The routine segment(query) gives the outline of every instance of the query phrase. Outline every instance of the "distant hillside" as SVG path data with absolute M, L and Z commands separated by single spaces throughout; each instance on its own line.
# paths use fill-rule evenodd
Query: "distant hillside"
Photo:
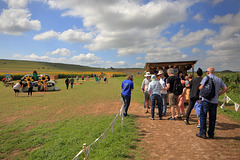
M 0 59 L 0 72 L 22 72 L 26 72 L 31 71 L 31 72 L 36 69 L 37 71 L 44 72 L 54 72 L 69 71 L 73 72 L 90 71 L 108 71 L 108 69 L 101 68 L 97 68 L 85 66 L 68 64 L 57 63 L 41 62 L 32 61 L 14 60 L 10 60 Z

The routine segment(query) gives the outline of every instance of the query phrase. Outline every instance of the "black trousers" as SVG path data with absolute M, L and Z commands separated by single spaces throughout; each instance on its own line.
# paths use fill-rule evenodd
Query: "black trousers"
M 185 117 L 186 115 L 185 119 L 188 120 L 189 120 L 189 115 L 190 117 L 191 112 L 194 107 L 195 104 L 198 99 L 190 98 L 190 103 L 186 112 L 186 113 Z
M 32 96 L 32 89 L 34 88 L 30 87 L 32 88 L 28 88 L 28 96 L 29 94 L 30 92 Z

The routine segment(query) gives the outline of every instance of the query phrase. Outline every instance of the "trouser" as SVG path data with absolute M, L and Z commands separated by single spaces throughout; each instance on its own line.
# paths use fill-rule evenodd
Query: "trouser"
M 161 94 L 163 106 L 162 107 L 162 113 L 164 116 L 166 112 L 167 102 L 167 94 Z
M 160 117 L 162 117 L 162 105 L 163 107 L 162 98 L 161 96 L 156 94 L 152 94 L 150 97 L 151 101 L 151 117 L 154 118 L 155 103 L 155 99 L 157 101 L 159 116 Z
M 68 89 L 69 85 L 70 84 L 66 84 L 66 88 Z
M 186 113 L 185 117 L 186 115 L 185 119 L 188 120 L 189 120 L 189 115 L 190 117 L 191 112 L 194 107 L 195 104 L 198 99 L 190 98 L 190 103 L 186 112 Z
M 31 93 L 32 96 L 32 89 L 34 88 L 30 87 L 32 88 L 28 88 L 28 95 Z
M 73 88 L 73 81 L 71 84 L 71 88 Z
M 127 114 L 130 103 L 131 99 L 131 96 L 126 96 L 122 94 L 120 95 L 122 96 L 124 103 L 124 116 L 125 116 L 129 115 Z
M 206 126 L 207 112 L 209 112 L 209 126 L 208 135 L 209 137 L 213 137 L 214 135 L 215 126 L 216 120 L 217 108 L 217 104 L 213 104 L 209 102 L 205 101 L 202 101 L 201 105 L 200 114 L 200 135 L 205 135 L 206 137 Z

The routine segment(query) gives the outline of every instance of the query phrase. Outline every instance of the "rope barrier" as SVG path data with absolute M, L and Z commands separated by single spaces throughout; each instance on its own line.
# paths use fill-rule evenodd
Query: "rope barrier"
M 229 103 L 231 101 L 234 103 L 235 107 L 235 111 L 237 112 L 239 108 L 239 104 L 238 104 L 232 100 L 232 99 L 228 97 L 226 93 L 225 94 L 225 95 L 222 101 L 223 101 L 223 103 L 220 108 L 222 108 L 224 111 L 225 103 L 225 102 Z
M 83 144 L 83 149 L 80 151 L 79 152 L 73 159 L 73 160 L 77 160 L 78 156 L 82 154 L 84 151 L 85 156 L 84 160 L 87 160 L 88 155 L 90 152 L 91 147 L 100 139 L 102 140 L 100 141 L 99 145 L 105 137 L 107 133 L 111 126 L 112 128 L 112 132 L 113 134 L 113 129 L 118 116 L 120 115 L 121 116 L 122 114 L 122 128 L 123 126 L 123 110 L 124 106 L 123 99 L 121 99 L 121 108 L 119 112 L 115 117 L 112 122 L 104 132 L 92 143 L 88 146 L 86 148 L 86 143 Z

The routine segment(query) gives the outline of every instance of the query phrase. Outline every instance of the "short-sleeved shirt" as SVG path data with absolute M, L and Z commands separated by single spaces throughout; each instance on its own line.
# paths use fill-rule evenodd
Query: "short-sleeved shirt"
M 173 93 L 173 88 L 175 79 L 177 79 L 177 77 L 175 76 L 170 76 L 169 78 L 168 76 L 166 83 L 168 84 L 169 83 L 170 84 L 169 93 Z
M 121 86 L 122 90 L 122 94 L 125 96 L 131 96 L 131 90 L 134 89 L 134 86 L 132 81 L 128 79 L 127 79 L 123 81 Z
M 208 100 L 203 97 L 203 100 L 207 101 L 214 104 L 218 104 L 218 98 L 219 90 L 224 87 L 226 86 L 222 80 L 218 77 L 217 77 L 213 74 L 209 74 L 208 76 L 213 79 L 213 82 L 215 86 L 215 97 L 210 100 Z M 205 81 L 206 83 L 207 77 L 206 75 L 202 80 L 200 84 L 203 85 L 204 85 Z
M 149 79 L 147 78 L 145 78 L 142 83 L 142 84 L 141 88 L 144 89 L 144 92 L 148 91 L 149 84 L 151 81 L 150 77 Z
M 190 82 L 190 87 L 189 85 L 190 91 L 190 98 L 199 99 L 199 90 L 200 82 L 202 81 L 202 77 L 195 77 L 197 78 L 193 78 Z
M 13 89 L 19 90 L 20 88 L 20 83 L 17 83 L 17 84 L 13 86 Z
M 71 83 L 74 83 L 74 79 L 72 77 L 70 80 Z
M 167 94 L 167 90 L 162 89 L 165 88 L 166 87 L 166 83 L 165 83 L 164 79 L 160 78 L 160 80 L 159 81 L 162 87 L 162 88 L 160 91 L 161 94 Z

